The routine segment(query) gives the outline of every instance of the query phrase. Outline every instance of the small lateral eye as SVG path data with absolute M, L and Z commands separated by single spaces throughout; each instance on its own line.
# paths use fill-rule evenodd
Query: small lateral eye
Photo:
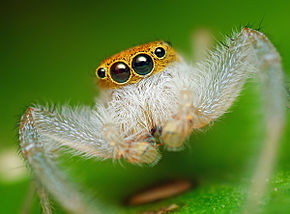
M 141 75 L 145 75 L 151 72 L 153 68 L 153 61 L 150 56 L 149 56 L 146 54 L 140 54 L 136 56 L 133 59 L 132 63 L 132 67 L 137 74 Z
M 111 77 L 115 82 L 119 83 L 123 83 L 127 82 L 131 75 L 129 67 L 124 63 L 122 62 L 117 62 L 113 64 L 110 69 L 110 73 Z
M 97 73 L 98 77 L 102 79 L 105 78 L 106 74 L 106 70 L 103 68 L 99 68 L 97 71 Z
M 160 47 L 158 47 L 154 50 L 156 51 L 154 52 L 157 57 L 159 58 L 163 58 L 164 57 L 166 52 L 165 52 L 164 48 Z

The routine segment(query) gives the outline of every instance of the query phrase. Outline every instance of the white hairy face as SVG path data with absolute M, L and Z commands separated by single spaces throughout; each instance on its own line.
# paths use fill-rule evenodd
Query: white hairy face
M 205 126 L 211 121 L 216 119 L 228 109 L 238 94 L 245 80 L 255 69 L 253 65 L 249 63 L 244 63 L 247 58 L 250 62 L 251 53 L 246 43 L 242 46 L 243 52 L 240 48 L 234 47 L 230 50 L 226 47 L 219 47 L 216 51 L 210 55 L 213 61 L 208 61 L 195 65 L 189 64 L 183 60 L 179 56 L 177 61 L 168 64 L 163 71 L 150 76 L 147 76 L 135 83 L 126 85 L 119 88 L 107 89 L 103 89 L 101 99 L 97 102 L 98 110 L 103 105 L 108 114 L 103 120 L 109 119 L 106 123 L 111 123 L 116 124 L 122 137 L 128 142 L 134 139 L 142 139 L 145 135 L 149 135 L 155 127 L 164 127 L 166 123 L 177 115 L 180 110 L 180 105 L 187 105 L 194 106 L 196 122 L 194 126 L 198 128 Z M 182 94 L 185 90 L 188 96 L 187 100 L 181 100 Z M 234 76 L 233 71 L 240 72 Z

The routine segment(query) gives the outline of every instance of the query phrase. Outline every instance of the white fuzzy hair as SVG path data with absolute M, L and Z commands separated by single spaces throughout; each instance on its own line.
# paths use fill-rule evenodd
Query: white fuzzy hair
M 126 138 L 133 136 L 143 135 L 150 132 L 151 128 L 155 125 L 163 127 L 167 121 L 173 118 L 177 113 L 180 102 L 181 91 L 187 90 L 192 93 L 192 105 L 193 109 L 197 109 L 200 115 L 199 116 L 208 121 L 214 120 L 225 113 L 239 93 L 246 79 L 255 69 L 249 62 L 250 52 L 248 47 L 244 44 L 239 43 L 239 45 L 229 48 L 221 45 L 213 52 L 209 53 L 209 59 L 196 65 L 192 65 L 187 63 L 181 59 L 181 60 L 167 67 L 164 71 L 148 77 L 135 84 L 128 85 L 118 89 L 111 89 L 103 91 L 102 98 L 106 107 L 108 114 L 114 119 L 114 123 L 119 127 L 123 137 Z M 96 105 L 97 109 L 100 106 Z
M 245 81 L 249 75 L 254 69 L 250 62 L 251 53 L 246 41 L 241 35 L 235 42 L 228 41 L 230 47 L 221 45 L 214 51 L 210 53 L 208 59 L 196 65 L 192 65 L 187 63 L 181 59 L 167 67 L 165 70 L 156 74 L 145 78 L 134 84 L 130 84 L 117 89 L 111 89 L 103 90 L 100 98 L 96 99 L 96 106 L 92 109 L 89 107 L 82 107 L 75 109 L 68 107 L 64 107 L 51 113 L 46 107 L 44 110 L 33 112 L 34 120 L 41 144 L 46 144 L 47 151 L 51 151 L 64 145 L 77 151 L 77 154 L 83 154 L 88 157 L 113 158 L 117 156 L 118 151 L 122 151 L 124 144 L 141 139 L 150 134 L 150 130 L 155 126 L 162 127 L 178 113 L 179 106 L 183 104 L 181 100 L 181 92 L 185 90 L 189 91 L 192 95 L 192 107 L 196 110 L 195 121 L 197 123 L 202 122 L 207 124 L 224 114 L 238 95 Z M 111 146 L 110 142 L 119 142 Z

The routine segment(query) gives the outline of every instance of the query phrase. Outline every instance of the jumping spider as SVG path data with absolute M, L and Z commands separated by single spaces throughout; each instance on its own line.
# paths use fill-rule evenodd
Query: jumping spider
M 234 35 L 226 40 L 224 45 L 220 45 L 208 55 L 208 59 L 194 65 L 185 62 L 168 43 L 161 41 L 153 42 L 126 50 L 103 61 L 95 72 L 102 92 L 94 107 L 84 107 L 73 109 L 67 106 L 59 110 L 52 110 L 41 106 L 29 107 L 21 119 L 19 130 L 19 138 L 22 153 L 40 184 L 38 193 L 45 213 L 51 213 L 46 190 L 70 213 L 94 213 L 98 212 L 72 184 L 68 183 L 66 177 L 56 166 L 54 162 L 54 154 L 63 148 L 69 148 L 79 154 L 100 159 L 123 159 L 135 164 L 155 164 L 160 158 L 159 147 L 164 146 L 170 150 L 177 150 L 183 147 L 183 143 L 193 130 L 200 129 L 218 118 L 226 112 L 239 94 L 247 78 L 257 73 L 263 83 L 265 96 L 266 132 L 266 148 L 275 148 L 281 134 L 284 116 L 283 79 L 280 57 L 271 43 L 262 33 L 248 28 L 243 28 L 240 33 Z M 264 176 L 260 180 L 269 174 L 273 160 L 269 157 L 264 164 L 269 165 L 263 168 Z

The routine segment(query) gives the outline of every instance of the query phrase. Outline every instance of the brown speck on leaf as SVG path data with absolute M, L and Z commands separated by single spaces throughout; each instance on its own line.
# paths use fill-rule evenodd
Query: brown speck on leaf
M 175 204 L 171 204 L 170 206 L 165 208 L 161 208 L 160 210 L 156 211 L 147 211 L 142 214 L 163 214 L 168 213 L 175 210 L 179 208 L 179 206 Z
M 182 193 L 190 189 L 193 185 L 192 181 L 183 179 L 184 180 L 178 179 L 180 180 L 172 180 L 168 182 L 163 182 L 157 185 L 147 188 L 142 191 L 136 193 L 129 197 L 126 202 L 127 205 L 140 205 L 157 201 L 172 197 Z

